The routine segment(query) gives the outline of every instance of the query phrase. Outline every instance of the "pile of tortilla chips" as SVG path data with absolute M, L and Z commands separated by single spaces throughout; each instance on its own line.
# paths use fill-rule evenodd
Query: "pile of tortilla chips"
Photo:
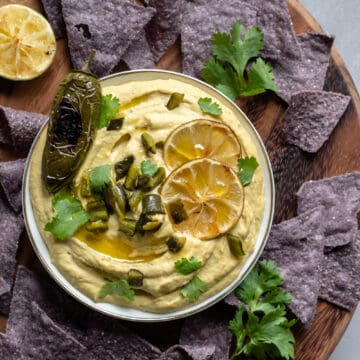
M 350 97 L 323 90 L 334 37 L 317 33 L 295 34 L 285 0 L 176 0 L 172 1 L 154 0 L 135 1 L 117 0 L 102 2 L 91 0 L 41 0 L 46 14 L 53 27 L 57 37 L 67 39 L 73 67 L 81 67 L 92 47 L 98 49 L 92 70 L 99 75 L 107 75 L 123 60 L 130 68 L 151 68 L 180 36 L 184 72 L 198 77 L 203 63 L 210 54 L 210 38 L 215 31 L 227 32 L 235 20 L 241 20 L 246 26 L 259 25 L 265 34 L 263 57 L 273 65 L 279 97 L 289 104 L 285 117 L 285 140 L 306 152 L 315 153 L 324 145 L 349 105 Z M 0 334 L 0 359 L 42 358 L 47 359 L 67 359 L 191 359 L 228 359 L 232 337 L 226 325 L 233 314 L 232 306 L 239 306 L 240 302 L 233 294 L 212 308 L 185 320 L 162 324 L 144 324 L 140 326 L 104 317 L 86 308 L 71 298 L 46 276 L 39 276 L 22 266 L 16 267 L 16 256 L 19 238 L 23 230 L 23 220 L 21 210 L 21 187 L 25 159 L 0 162 L 0 313 L 9 315 L 6 334 Z M 290 309 L 307 328 L 314 318 L 318 297 L 349 310 L 353 309 L 360 300 L 360 237 L 357 216 L 360 211 L 360 171 L 335 177 L 304 183 L 298 191 L 298 209 L 296 217 L 273 226 L 263 257 L 276 260 L 285 280 L 284 286 L 293 295 Z M 0 106 L 0 143 L 10 147 L 17 156 L 25 157 L 36 134 L 48 117 L 40 114 L 31 113 Z

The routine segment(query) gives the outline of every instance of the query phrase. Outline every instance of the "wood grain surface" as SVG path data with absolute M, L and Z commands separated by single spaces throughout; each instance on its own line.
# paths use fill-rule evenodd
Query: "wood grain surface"
M 294 146 L 285 145 L 282 134 L 283 116 L 287 105 L 273 94 L 267 94 L 237 102 L 253 122 L 265 143 L 269 153 L 273 167 L 276 185 L 276 208 L 275 223 L 293 217 L 296 210 L 296 202 L 295 193 L 303 182 L 310 179 L 318 179 L 360 169 L 360 99 L 352 80 L 338 52 L 333 48 L 331 61 L 324 89 L 351 95 L 352 101 L 344 116 L 323 148 L 315 155 L 306 154 Z M 13 82 L 0 79 L 0 104 L 24 110 L 48 114 L 59 83 L 70 68 L 69 56 L 65 40 L 59 40 L 55 61 L 49 70 L 39 78 L 26 82 Z M 307 330 L 298 325 L 295 330 L 296 340 L 296 360 L 323 360 L 328 358 L 343 334 L 353 314 L 327 303 L 319 301 L 315 320 L 311 329 Z M 297 33 L 312 31 L 322 31 L 319 25 L 297 0 L 288 0 L 289 8 Z M 38 261 L 25 234 L 23 234 L 18 255 L 18 262 L 38 272 L 44 271 Z M 156 66 L 160 68 L 181 71 L 181 56 L 179 40 L 163 57 Z M 21 3 L 42 12 L 39 0 L 0 0 L 0 6 L 10 3 Z M 9 148 L 0 146 L 0 161 L 16 159 Z M 179 322 L 158 325 L 167 328 L 175 339 L 179 331 Z M 6 318 L 0 317 L 0 330 L 5 332 Z M 144 332 L 152 327 L 146 324 Z

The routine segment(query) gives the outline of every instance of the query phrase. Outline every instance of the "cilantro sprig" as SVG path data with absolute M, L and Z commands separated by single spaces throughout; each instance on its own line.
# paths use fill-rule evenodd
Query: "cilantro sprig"
M 77 230 L 83 225 L 88 222 L 90 217 L 83 209 L 80 201 L 76 199 L 71 195 L 63 193 L 57 193 L 52 200 L 52 206 L 54 211 L 54 215 L 51 221 L 47 223 L 44 227 L 45 231 L 51 232 L 57 239 L 64 240 L 74 235 Z
M 271 65 L 267 63 L 259 57 L 264 47 L 263 39 L 264 35 L 261 29 L 256 26 L 245 29 L 240 21 L 236 21 L 230 30 L 230 34 L 224 33 L 214 33 L 211 39 L 212 47 L 212 56 L 204 64 L 201 74 L 204 80 L 213 85 L 219 90 L 233 100 L 241 96 L 252 96 L 263 93 L 267 90 L 277 91 L 277 87 L 274 81 L 274 76 Z
M 198 104 L 203 113 L 209 114 L 212 115 L 217 116 L 222 114 L 222 110 L 219 104 L 215 102 L 213 102 L 211 98 L 205 97 L 206 98 L 201 98 L 198 100 Z
M 190 274 L 191 273 L 201 268 L 202 266 L 202 262 L 195 257 L 193 256 L 189 259 L 185 258 L 181 258 L 181 259 L 176 261 L 174 265 L 175 265 L 175 269 L 180 273 L 184 275 Z
M 141 173 L 144 175 L 152 176 L 157 172 L 158 168 L 157 164 L 152 163 L 150 160 L 146 160 L 142 161 L 140 166 L 141 170 Z
M 102 287 L 99 294 L 100 298 L 102 298 L 108 295 L 116 295 L 122 297 L 125 301 L 130 302 L 134 300 L 135 293 L 133 289 L 132 289 L 127 281 L 123 279 L 121 279 L 116 281 L 105 283 Z
M 229 326 L 230 331 L 234 334 L 236 339 L 234 352 L 229 360 L 235 359 L 238 355 L 243 355 L 247 358 L 264 359 L 279 359 L 281 358 L 289 360 L 294 358 L 294 344 L 295 340 L 290 328 L 297 322 L 294 320 L 289 321 L 286 317 L 286 309 L 285 305 L 291 303 L 291 296 L 280 287 L 283 283 L 283 279 L 274 261 L 264 261 L 260 262 L 258 268 L 254 268 L 236 291 L 236 295 L 245 305 L 240 306 L 236 312 L 233 320 L 230 321 Z
M 111 178 L 111 171 L 112 167 L 109 163 L 104 165 L 98 166 L 91 170 L 90 175 L 90 188 L 93 193 L 100 193 L 109 182 L 110 182 Z
M 242 158 L 238 159 L 238 166 L 239 170 L 237 173 L 242 185 L 245 187 L 251 184 L 253 176 L 255 171 L 259 165 L 255 157 L 244 157 L 246 158 Z
M 118 98 L 114 97 L 110 94 L 108 95 L 102 96 L 101 108 L 98 126 L 99 129 L 108 126 L 110 120 L 114 118 L 117 114 L 119 109 L 120 103 Z
M 202 280 L 197 276 L 195 276 L 192 280 L 183 287 L 180 292 L 182 296 L 186 297 L 189 301 L 196 301 L 202 293 L 206 292 L 208 289 L 208 284 Z

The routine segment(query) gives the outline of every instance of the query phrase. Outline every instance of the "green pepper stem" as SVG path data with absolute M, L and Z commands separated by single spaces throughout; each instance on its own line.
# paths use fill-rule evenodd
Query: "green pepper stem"
M 92 61 L 95 55 L 96 51 L 96 49 L 92 49 L 84 65 L 81 70 L 81 71 L 90 73 L 90 64 Z

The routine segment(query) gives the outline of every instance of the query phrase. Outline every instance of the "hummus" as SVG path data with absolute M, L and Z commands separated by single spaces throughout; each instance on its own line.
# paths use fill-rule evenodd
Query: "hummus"
M 208 290 L 199 297 L 198 302 L 218 292 L 236 279 L 243 263 L 252 251 L 258 233 L 264 210 L 264 188 L 262 170 L 257 167 L 251 184 L 244 188 L 244 206 L 240 219 L 232 229 L 231 233 L 241 237 L 244 241 L 245 256 L 237 258 L 230 252 L 226 236 L 222 235 L 214 239 L 203 241 L 185 233 L 186 241 L 184 247 L 177 253 L 169 252 L 165 240 L 175 233 L 173 227 L 166 215 L 160 229 L 151 235 L 129 237 L 119 232 L 116 217 L 112 215 L 109 220 L 109 230 L 105 233 L 91 233 L 82 229 L 72 237 L 64 241 L 56 240 L 51 233 L 44 230 L 44 226 L 53 216 L 51 197 L 43 185 L 41 177 L 42 155 L 46 139 L 46 131 L 43 131 L 33 150 L 30 172 L 30 192 L 36 221 L 48 248 L 53 263 L 74 286 L 95 301 L 103 301 L 151 312 L 162 313 L 177 310 L 194 305 L 179 291 L 196 275 L 208 284 Z M 156 80 L 149 82 L 137 82 L 103 88 L 103 95 L 110 94 L 119 98 L 121 103 L 120 112 L 125 117 L 121 130 L 109 131 L 104 128 L 97 131 L 93 144 L 74 180 L 76 186 L 80 181 L 82 172 L 104 164 L 113 164 L 131 154 L 135 156 L 135 164 L 140 165 L 141 161 L 149 158 L 140 140 L 141 134 L 146 130 L 156 142 L 165 141 L 172 130 L 182 124 L 199 118 L 223 122 L 233 130 L 241 146 L 242 156 L 253 156 L 258 159 L 256 147 L 246 130 L 241 125 L 236 114 L 226 106 L 226 102 L 220 103 L 223 113 L 215 117 L 203 114 L 197 102 L 200 97 L 208 97 L 208 94 L 191 85 L 175 80 Z M 100 299 L 99 292 L 104 283 L 120 279 L 126 279 L 129 269 L 136 269 L 144 274 L 142 290 L 136 290 L 134 300 L 130 303 L 115 295 L 110 295 Z M 192 255 L 204 264 L 199 270 L 187 275 L 180 274 L 175 270 L 174 263 L 184 257 L 189 259 Z M 184 93 L 185 97 L 180 106 L 170 111 L 164 106 L 173 92 Z M 151 162 L 164 167 L 168 176 L 171 171 L 164 162 L 161 149 L 150 157 Z M 157 193 L 159 188 L 151 192 Z

